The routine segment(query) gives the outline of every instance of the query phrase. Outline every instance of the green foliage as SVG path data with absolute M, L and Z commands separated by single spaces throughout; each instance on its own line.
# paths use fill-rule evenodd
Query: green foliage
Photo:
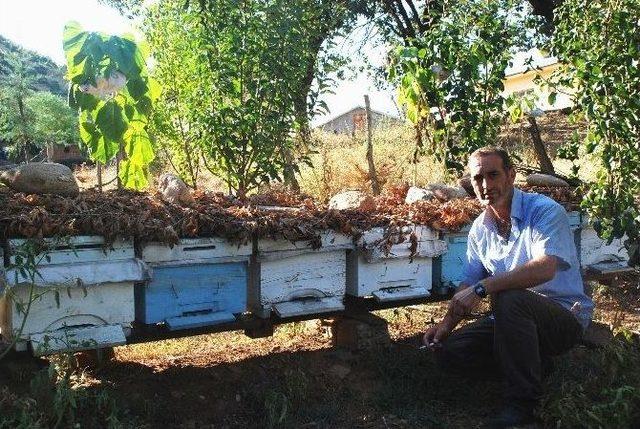
M 556 15 L 556 29 L 551 45 L 552 51 L 564 65 L 554 79 L 556 87 L 572 88 L 572 100 L 576 109 L 575 115 L 586 120 L 587 130 L 584 140 L 576 137 L 560 152 L 564 157 L 575 160 L 582 149 L 588 154 L 597 154 L 601 162 L 601 169 L 594 184 L 590 184 L 583 206 L 592 219 L 600 219 L 594 225 L 598 233 L 605 239 L 619 238 L 626 234 L 628 238 L 626 244 L 630 254 L 630 264 L 640 264 L 640 94 L 640 33 L 637 26 L 640 21 L 640 3 L 636 0 L 597 1 L 567 0 L 558 9 Z
M 640 380 L 637 369 L 640 364 L 640 345 L 637 338 L 623 330 L 607 347 L 588 353 L 577 349 L 573 354 L 583 352 L 580 365 L 571 364 L 569 360 L 561 358 L 558 361 L 558 369 L 549 381 L 550 393 L 544 400 L 540 408 L 540 415 L 547 427 L 580 428 L 630 428 L 640 420 Z
M 28 161 L 34 137 L 34 120 L 33 113 L 26 105 L 26 100 L 33 92 L 31 85 L 34 79 L 26 72 L 26 65 L 23 60 L 14 57 L 9 59 L 12 69 L 11 73 L 5 81 L 0 94 L 0 139 L 9 143 L 9 149 L 13 158 L 23 157 L 24 161 Z
M 314 28 L 317 9 L 312 1 L 290 2 L 277 0 L 236 2 L 232 0 L 210 0 L 203 9 L 191 1 L 185 9 L 185 1 L 174 0 L 160 3 L 150 9 L 144 28 L 156 62 L 154 74 L 167 90 L 160 101 L 154 129 L 177 170 L 194 187 L 197 177 L 198 156 L 202 157 L 206 168 L 223 179 L 234 192 L 242 196 L 264 182 L 281 179 L 285 163 L 283 155 L 293 147 L 292 132 L 296 118 L 296 104 L 309 64 L 313 65 L 317 54 L 312 48 L 312 38 L 309 33 Z
M 509 0 L 490 2 L 478 0 L 465 0 L 457 3 L 455 8 L 440 9 L 434 8 L 428 10 L 433 25 L 406 46 L 395 48 L 390 69 L 390 79 L 399 83 L 399 100 L 407 109 L 407 117 L 416 127 L 418 134 L 418 145 L 443 163 L 447 169 L 460 172 L 464 167 L 468 154 L 475 149 L 495 142 L 500 125 L 506 113 L 505 99 L 502 94 L 505 71 L 515 51 L 526 44 L 526 32 L 535 22 L 527 19 L 522 3 Z
M 77 116 L 62 97 L 46 92 L 37 92 L 26 99 L 26 105 L 33 113 L 34 122 L 33 125 L 34 141 L 39 145 L 46 143 L 71 144 L 75 144 L 79 138 L 77 123 Z
M 147 169 L 154 157 L 152 142 L 147 132 L 147 124 L 153 102 L 159 94 L 159 88 L 148 76 L 143 54 L 140 48 L 130 36 L 117 37 L 93 32 L 82 31 L 78 24 L 72 22 L 65 26 L 63 40 L 68 69 L 67 77 L 70 81 L 69 102 L 71 106 L 80 110 L 80 136 L 88 150 L 92 160 L 105 164 L 121 152 L 127 157 L 120 162 L 119 177 L 125 186 L 138 189 L 147 186 Z
M 49 58 L 23 48 L 0 35 L 0 86 L 6 86 L 11 80 L 13 75 L 17 72 L 16 67 L 20 65 L 24 65 L 24 73 L 29 79 L 28 89 L 31 91 L 46 91 L 61 96 L 66 97 L 67 93 L 67 85 L 64 79 L 64 73 L 63 68 L 59 66 Z

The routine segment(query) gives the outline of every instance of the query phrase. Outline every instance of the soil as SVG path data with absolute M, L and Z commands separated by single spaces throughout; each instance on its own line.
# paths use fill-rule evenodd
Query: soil
M 273 337 L 252 340 L 240 332 L 229 332 L 119 347 L 115 349 L 115 358 L 105 365 L 84 373 L 84 388 L 91 390 L 107 390 L 114 395 L 131 426 L 150 428 L 262 428 L 275 427 L 298 428 L 478 428 L 500 408 L 501 381 L 488 376 L 470 380 L 440 373 L 430 352 L 419 348 L 420 335 L 432 319 L 439 320 L 446 310 L 447 302 L 374 312 L 386 322 L 374 324 L 378 330 L 388 328 L 391 341 L 388 346 L 374 345 L 362 351 L 333 346 L 329 328 L 316 320 L 278 326 Z M 598 309 L 596 316 L 599 322 L 636 331 L 640 330 L 640 292 L 636 278 L 621 285 L 595 286 L 594 293 Z M 7 386 L 11 392 L 25 392 L 31 374 L 47 362 L 18 356 L 0 363 L 0 387 Z

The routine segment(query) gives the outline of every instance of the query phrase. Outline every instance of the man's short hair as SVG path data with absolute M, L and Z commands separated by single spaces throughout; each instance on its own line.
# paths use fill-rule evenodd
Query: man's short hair
M 469 156 L 469 160 L 474 157 L 479 157 L 491 155 L 496 155 L 500 157 L 502 161 L 503 165 L 505 171 L 510 170 L 513 166 L 510 156 L 506 150 L 498 147 L 487 146 L 477 149 Z

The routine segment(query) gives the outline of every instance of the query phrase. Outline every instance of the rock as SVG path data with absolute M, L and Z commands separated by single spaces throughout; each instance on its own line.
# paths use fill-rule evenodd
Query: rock
M 476 196 L 473 187 L 470 176 L 468 173 L 459 178 L 458 180 L 458 184 L 466 191 L 469 196 L 474 197 Z
M 342 210 L 350 209 L 353 210 L 370 211 L 375 210 L 376 206 L 373 197 L 364 193 L 364 192 L 356 190 L 350 190 L 334 195 L 329 202 L 329 209 Z
M 423 200 L 429 200 L 436 198 L 441 201 L 444 202 L 454 199 L 461 198 L 465 198 L 468 196 L 466 191 L 461 187 L 456 187 L 438 183 L 429 185 L 425 188 L 413 187 L 409 188 L 405 199 L 405 203 L 408 204 Z
M 461 187 L 456 187 L 438 183 L 434 184 L 430 184 L 427 189 L 432 192 L 435 197 L 439 200 L 445 202 L 454 199 L 463 198 L 467 198 L 467 193 L 465 189 Z
M 565 181 L 557 177 L 551 175 L 535 173 L 527 176 L 526 181 L 529 186 L 535 186 L 558 187 L 569 187 L 570 185 Z
M 180 204 L 190 204 L 194 202 L 194 199 L 188 187 L 176 174 L 166 173 L 161 175 L 158 181 L 157 188 L 162 195 L 164 200 L 171 203 Z
M 603 347 L 610 343 L 613 338 L 613 334 L 609 326 L 598 322 L 592 321 L 584 332 L 582 340 L 583 344 L 590 348 L 598 348 Z
M 77 183 L 70 168 L 64 165 L 56 163 L 29 163 L 19 165 L 11 169 L 0 171 L 0 181 L 15 191 L 22 192 L 28 194 L 54 194 L 71 197 L 79 195 L 79 188 Z
M 433 193 L 429 190 L 424 188 L 420 188 L 415 186 L 411 186 L 408 191 L 405 200 L 405 204 L 411 204 L 418 201 L 425 200 L 430 200 L 435 197 Z

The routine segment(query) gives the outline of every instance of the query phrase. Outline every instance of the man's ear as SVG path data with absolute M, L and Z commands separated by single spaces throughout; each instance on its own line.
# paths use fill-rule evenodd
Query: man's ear
M 516 175 L 516 171 L 515 167 L 512 166 L 508 171 L 508 176 L 511 183 L 514 183 L 515 181 Z

